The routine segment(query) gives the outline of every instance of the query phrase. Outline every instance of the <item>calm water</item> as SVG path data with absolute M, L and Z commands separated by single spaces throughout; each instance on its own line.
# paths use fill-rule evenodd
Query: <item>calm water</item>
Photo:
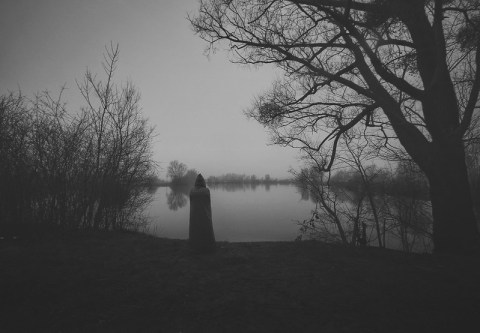
M 211 194 L 212 210 L 212 217 L 216 240 L 221 241 L 292 241 L 299 235 L 299 228 L 296 221 L 305 219 L 309 217 L 313 208 L 312 202 L 304 200 L 296 187 L 292 185 L 259 185 L 255 186 L 236 184 L 229 184 L 217 186 L 209 186 Z M 147 213 L 153 222 L 150 227 L 150 232 L 160 237 L 188 239 L 189 205 L 188 189 L 174 191 L 168 187 L 159 187 L 154 195 L 154 199 L 149 208 Z
M 294 185 L 261 185 L 223 184 L 216 186 L 209 186 L 211 194 L 213 227 L 217 241 L 245 242 L 254 241 L 293 241 L 301 234 L 298 222 L 309 219 L 312 215 L 315 204 L 309 195 Z M 153 201 L 147 210 L 147 214 L 152 222 L 147 231 L 159 237 L 182 239 L 188 239 L 189 209 L 189 188 L 178 189 L 174 190 L 169 187 L 159 187 L 153 195 Z M 409 243 L 410 251 L 419 252 L 431 252 L 431 243 L 429 239 L 415 233 L 404 233 L 403 243 L 399 235 L 398 228 L 390 224 L 386 230 L 386 247 L 400 250 L 405 249 L 405 244 Z M 370 246 L 377 246 L 374 227 L 371 223 L 367 230 L 368 242 Z M 331 224 L 327 229 L 335 235 L 336 227 Z M 338 204 L 353 205 L 345 199 Z M 390 210 L 399 209 L 392 206 Z

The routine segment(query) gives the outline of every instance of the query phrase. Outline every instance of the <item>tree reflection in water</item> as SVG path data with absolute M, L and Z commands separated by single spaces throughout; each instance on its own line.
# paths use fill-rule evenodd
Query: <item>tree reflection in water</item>
M 182 208 L 187 204 L 188 200 L 189 189 L 191 189 L 187 186 L 172 186 L 170 187 L 171 191 L 167 194 L 167 204 L 170 210 L 176 211 L 181 208 Z
M 315 204 L 315 208 L 312 212 L 312 218 L 299 221 L 301 236 L 297 239 L 317 239 L 329 242 L 339 242 L 346 245 L 357 246 L 361 225 L 365 223 L 367 234 L 366 243 L 375 247 L 378 237 L 382 237 L 383 247 L 389 247 L 409 252 L 432 252 L 432 230 L 431 204 L 428 199 L 420 197 L 393 195 L 389 195 L 385 193 L 377 193 L 374 197 L 378 215 L 382 224 L 379 236 L 375 232 L 372 208 L 365 199 L 365 192 L 349 190 L 336 186 L 321 186 L 317 188 L 296 184 L 296 188 L 302 200 L 311 202 Z M 345 237 L 340 237 L 342 232 Z

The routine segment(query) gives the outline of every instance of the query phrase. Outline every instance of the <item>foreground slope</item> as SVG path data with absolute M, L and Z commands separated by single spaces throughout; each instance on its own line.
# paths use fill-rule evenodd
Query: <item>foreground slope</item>
M 134 233 L 106 233 L 102 234 L 61 234 L 0 240 L 0 297 L 3 309 L 0 313 L 0 331 L 14 332 L 267 332 L 416 332 L 458 331 L 463 328 L 480 327 L 480 262 L 478 257 L 443 257 L 428 255 L 412 255 L 380 249 L 349 249 L 315 242 L 219 243 L 217 253 L 210 255 L 197 255 L 190 252 L 185 241 L 162 239 Z

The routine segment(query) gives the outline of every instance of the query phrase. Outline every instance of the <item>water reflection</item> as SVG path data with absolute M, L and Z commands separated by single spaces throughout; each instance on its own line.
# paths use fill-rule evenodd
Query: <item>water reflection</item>
M 309 212 L 311 208 L 311 202 L 299 200 L 299 196 L 293 185 L 271 184 L 268 190 L 265 184 L 231 184 L 209 184 L 212 201 L 212 211 L 215 234 L 218 241 L 244 242 L 261 241 L 293 241 L 298 234 L 297 220 Z M 160 237 L 188 239 L 189 213 L 189 200 L 188 195 L 190 188 L 159 187 L 147 212 L 152 222 L 149 228 L 149 232 Z
M 338 242 L 346 245 L 357 246 L 361 243 L 365 243 L 370 246 L 378 246 L 399 249 L 408 252 L 431 252 L 433 247 L 432 238 L 432 219 L 430 202 L 422 198 L 405 197 L 382 194 L 376 194 L 370 198 L 363 191 L 353 191 L 338 187 L 330 186 L 307 188 L 297 184 L 297 190 L 302 200 L 309 201 L 314 204 L 310 217 L 299 222 L 301 234 L 298 239 L 318 239 L 329 242 Z M 365 226 L 366 238 L 362 239 L 361 226 Z
M 262 184 L 254 182 L 250 183 L 220 183 L 208 184 L 208 188 L 209 187 L 214 190 L 221 190 L 229 192 L 242 191 L 256 191 L 257 187 L 259 187 L 264 188 L 267 192 L 270 191 L 271 184 L 265 183 L 267 184 Z M 279 186 L 276 184 L 272 185 L 275 186 Z
M 296 185 L 297 192 L 300 194 L 301 200 L 308 201 L 315 203 L 316 201 L 313 196 L 311 198 L 310 194 L 310 191 L 307 189 L 299 185 Z
M 319 195 L 300 186 L 276 184 L 226 183 L 208 184 L 212 194 L 212 206 L 215 230 L 219 240 L 231 241 L 294 240 L 300 235 L 302 222 L 313 222 L 316 231 L 310 235 L 302 234 L 303 239 L 313 238 L 334 240 L 339 238 L 338 228 L 330 217 L 320 210 Z M 416 252 L 428 252 L 431 247 L 431 215 L 429 201 L 411 198 L 377 195 L 374 200 L 377 208 L 380 232 L 378 232 L 369 202 L 362 193 L 333 187 L 329 191 L 334 201 L 334 207 L 349 244 L 359 245 L 357 239 L 361 231 L 361 227 L 365 222 L 367 236 L 366 243 L 371 246 L 377 246 L 379 235 L 386 247 Z M 159 188 L 150 215 L 156 217 L 158 224 L 157 228 L 162 230 L 162 237 L 188 238 L 188 207 L 190 186 Z
M 188 202 L 189 192 L 191 188 L 190 186 L 180 185 L 175 186 L 169 186 L 170 191 L 166 193 L 167 201 L 168 208 L 173 211 L 180 209 L 187 205 Z M 270 191 L 271 184 L 247 183 L 217 183 L 213 184 L 210 184 L 207 186 L 213 190 L 217 190 L 229 192 L 234 192 L 241 191 L 245 192 L 250 191 L 256 191 L 257 187 L 260 186 L 264 188 L 266 192 Z M 276 184 L 272 186 L 277 186 Z
M 183 208 L 188 203 L 189 187 L 185 186 L 174 186 L 170 187 L 170 192 L 166 193 L 167 199 L 167 204 L 169 209 L 173 211 L 177 211 L 179 209 Z

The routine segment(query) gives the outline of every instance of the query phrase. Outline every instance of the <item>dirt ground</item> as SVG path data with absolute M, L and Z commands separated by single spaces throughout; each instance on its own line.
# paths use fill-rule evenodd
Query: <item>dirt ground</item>
M 189 251 L 186 241 L 162 239 L 135 233 L 61 234 L 0 239 L 0 332 L 445 332 L 480 332 L 480 261 L 478 257 L 453 257 L 409 254 L 373 248 L 351 249 L 315 242 L 218 243 L 215 254 L 199 255 Z

